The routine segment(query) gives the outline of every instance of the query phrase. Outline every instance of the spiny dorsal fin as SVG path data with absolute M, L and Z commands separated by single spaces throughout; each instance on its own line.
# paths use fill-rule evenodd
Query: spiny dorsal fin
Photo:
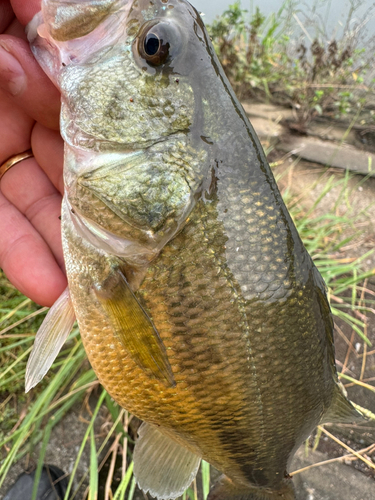
M 363 414 L 358 411 L 347 398 L 343 391 L 343 388 L 339 382 L 336 386 L 334 395 L 331 406 L 325 414 L 322 423 L 333 423 L 344 424 L 365 423 L 367 419 L 365 418 Z
M 143 423 L 138 431 L 139 437 L 136 443 L 134 451 L 134 474 L 139 486 L 145 493 L 149 492 L 151 496 L 156 497 L 160 500 L 174 499 L 182 495 L 185 490 L 190 486 L 196 475 L 200 464 L 201 458 L 194 454 L 163 434 L 155 427 L 149 424 Z
M 61 349 L 72 329 L 75 321 L 75 315 L 68 288 L 67 288 L 51 308 L 45 318 L 36 335 L 34 345 L 27 364 L 25 379 L 25 392 L 27 392 L 41 381 L 50 368 Z
M 96 295 L 108 317 L 111 324 L 117 336 L 126 350 L 134 361 L 149 374 L 173 387 L 175 383 L 165 347 L 158 333 L 147 314 L 133 293 L 121 271 L 117 269 L 101 286 L 95 286 Z

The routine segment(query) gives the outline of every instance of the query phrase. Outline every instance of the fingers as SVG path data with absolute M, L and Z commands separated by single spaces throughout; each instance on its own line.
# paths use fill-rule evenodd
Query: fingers
M 0 91 L 0 159 L 0 163 L 2 163 L 10 156 L 20 153 L 30 148 L 30 137 L 34 122 L 31 118 L 26 115 L 22 109 L 21 109 Z
M 31 141 L 33 151 L 36 160 L 39 165 L 46 174 L 56 189 L 62 194 L 64 193 L 63 172 L 64 144 L 59 132 L 51 130 L 37 123 L 34 127 L 32 132 Z
M 15 206 L 21 214 L 25 216 L 31 224 L 46 242 L 60 267 L 63 268 L 63 262 L 60 221 L 59 219 L 61 212 L 61 195 L 50 182 L 47 176 L 40 168 L 34 159 L 30 159 L 22 161 L 11 168 L 1 180 L 1 189 L 7 200 Z
M 9 0 L 0 0 L 0 33 L 3 33 L 5 30 L 10 24 L 14 16 L 14 14 Z
M 35 14 L 40 11 L 41 5 L 41 0 L 11 0 L 12 6 L 16 15 L 19 20 L 24 26 L 29 23 Z
M 23 293 L 41 305 L 51 306 L 67 286 L 66 277 L 58 265 L 47 244 L 29 222 L 0 192 L 0 245 L 0 265 L 11 282 Z
M 38 166 L 34 158 L 21 162 L 10 169 L 1 180 L 0 193 L 0 266 L 13 284 L 25 294 L 35 301 L 43 305 L 51 305 L 66 287 L 66 279 L 61 269 L 62 263 L 62 255 L 59 217 L 61 202 L 61 196 L 48 179 L 45 173 Z M 28 149 L 34 123 L 19 107 L 0 95 L 0 137 L 5 139 L 0 141 L 0 162 L 15 154 Z
M 58 190 L 63 189 L 62 178 L 62 141 L 58 133 L 48 129 L 59 129 L 60 96 L 57 90 L 45 75 L 35 60 L 26 41 L 23 26 L 27 24 L 40 9 L 40 0 L 0 0 L 0 33 L 4 33 L 0 37 L 0 164 L 7 158 L 30 148 L 31 139 L 35 145 L 35 153 L 43 164 L 43 171 L 34 159 L 25 160 L 11 168 L 1 180 L 0 199 L 0 266 L 14 285 L 22 292 L 33 300 L 43 305 L 51 306 L 67 286 L 66 278 L 62 270 L 63 264 L 60 229 L 61 195 Z M 43 125 L 34 128 L 35 120 Z
M 7 35 L 0 35 L 0 87 L 14 103 L 24 110 L 27 115 L 49 128 L 59 129 L 60 94 L 39 66 L 32 54 L 27 42 L 18 38 Z

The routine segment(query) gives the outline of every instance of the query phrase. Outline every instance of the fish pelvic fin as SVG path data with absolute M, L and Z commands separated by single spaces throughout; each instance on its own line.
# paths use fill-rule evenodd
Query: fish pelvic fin
M 50 309 L 45 318 L 36 335 L 34 345 L 28 360 L 26 368 L 25 383 L 25 391 L 26 393 L 40 382 L 48 371 L 56 358 L 72 329 L 76 318 L 68 287 L 65 290 Z
M 145 493 L 149 492 L 152 497 L 156 497 L 160 500 L 175 499 L 182 495 L 186 489 L 190 486 L 196 475 L 201 461 L 201 458 L 180 445 L 170 438 L 166 436 L 155 427 L 147 423 L 143 423 L 138 432 L 139 436 L 135 446 L 133 459 L 134 461 L 134 475 L 139 486 Z
M 135 363 L 153 377 L 163 382 L 169 387 L 175 387 L 175 382 L 164 344 L 152 322 L 132 291 L 125 277 L 120 270 L 116 269 L 112 275 L 100 286 L 95 286 L 95 293 L 104 310 L 113 329 L 123 346 Z
M 245 485 L 234 482 L 226 476 L 222 475 L 210 491 L 207 500 L 296 500 L 294 489 L 291 479 L 286 479 L 277 490 L 272 490 L 256 487 L 249 487 Z
M 321 423 L 353 424 L 361 424 L 365 423 L 368 419 L 354 407 L 352 403 L 348 400 L 345 393 L 345 389 L 340 382 L 336 384 L 334 396 L 331 405 L 326 412 Z

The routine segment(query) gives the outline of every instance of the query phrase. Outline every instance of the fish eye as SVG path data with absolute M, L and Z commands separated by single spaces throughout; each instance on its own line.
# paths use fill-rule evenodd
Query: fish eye
M 157 55 L 157 54 L 162 47 L 162 42 L 156 34 L 152 33 L 148 33 L 145 38 L 144 43 L 144 50 L 146 55 L 150 57 Z
M 144 26 L 137 38 L 137 49 L 140 56 L 152 67 L 158 67 L 168 62 L 172 56 L 176 54 L 181 44 L 181 39 L 176 32 L 176 28 L 165 22 L 151 23 L 153 24 L 148 23 Z

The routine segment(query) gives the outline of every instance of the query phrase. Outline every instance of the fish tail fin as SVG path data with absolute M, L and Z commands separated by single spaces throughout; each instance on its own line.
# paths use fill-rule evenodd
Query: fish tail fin
M 285 480 L 278 490 L 272 490 L 254 487 L 249 487 L 245 485 L 232 482 L 227 476 L 222 475 L 213 487 L 210 492 L 207 500 L 295 500 L 296 498 L 293 485 L 290 479 Z

